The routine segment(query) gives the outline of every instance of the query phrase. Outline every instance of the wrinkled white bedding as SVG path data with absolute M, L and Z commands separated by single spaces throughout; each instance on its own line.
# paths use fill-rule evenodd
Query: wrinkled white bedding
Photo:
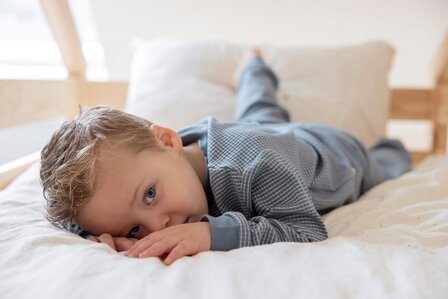
M 38 165 L 32 167 L 4 191 L 0 192 L 0 298 L 259 298 L 448 298 L 448 156 L 430 157 L 413 171 L 396 180 L 386 182 L 369 191 L 359 202 L 337 209 L 324 218 L 330 234 L 329 240 L 310 244 L 286 243 L 239 249 L 228 252 L 205 252 L 193 257 L 184 257 L 167 268 L 157 258 L 133 259 L 122 256 L 102 244 L 96 244 L 51 226 L 43 217 L 43 199 L 38 179 Z

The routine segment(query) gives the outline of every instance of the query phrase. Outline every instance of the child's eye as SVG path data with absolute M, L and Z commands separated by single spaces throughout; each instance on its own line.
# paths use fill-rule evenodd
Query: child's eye
M 152 201 L 156 195 L 156 191 L 154 187 L 150 187 L 146 193 L 144 200 L 147 205 L 151 204 Z
M 129 232 L 127 237 L 129 238 L 134 237 L 135 237 L 135 233 L 136 234 L 139 232 L 140 228 L 139 226 L 134 226 Z

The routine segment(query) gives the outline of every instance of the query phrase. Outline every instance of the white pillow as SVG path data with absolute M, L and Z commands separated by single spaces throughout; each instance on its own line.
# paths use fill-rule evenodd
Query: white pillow
M 327 124 L 347 131 L 358 137 L 368 146 L 372 145 L 379 137 L 384 136 L 389 107 L 388 74 L 394 52 L 390 46 L 382 42 L 371 42 L 358 45 L 330 48 L 287 48 L 261 47 L 266 63 L 270 65 L 281 81 L 277 101 L 290 111 L 292 121 L 311 121 Z M 139 40 L 134 43 L 134 53 L 130 75 L 128 96 L 125 107 L 126 111 L 148 119 L 156 123 L 176 129 L 189 125 L 207 116 L 212 115 L 223 121 L 232 121 L 235 104 L 235 95 L 229 86 L 230 81 L 246 46 L 229 44 L 221 42 L 204 42 L 180 40 L 159 40 L 147 41 Z

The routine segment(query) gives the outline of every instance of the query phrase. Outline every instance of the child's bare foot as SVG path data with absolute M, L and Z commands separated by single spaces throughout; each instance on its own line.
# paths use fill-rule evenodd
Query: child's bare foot
M 262 57 L 262 55 L 261 51 L 257 48 L 252 48 L 248 50 L 243 54 L 239 64 L 233 76 L 232 80 L 230 84 L 233 90 L 236 90 L 236 88 L 240 78 L 242 72 L 247 63 L 254 58 L 258 57 Z

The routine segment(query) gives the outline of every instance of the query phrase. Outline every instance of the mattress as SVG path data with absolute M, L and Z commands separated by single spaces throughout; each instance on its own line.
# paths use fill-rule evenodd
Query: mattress
M 170 266 L 165 266 L 158 258 L 136 259 L 126 257 L 103 244 L 94 243 L 54 227 L 44 219 L 44 202 L 38 176 L 38 164 L 33 165 L 0 194 L 0 293 L 2 298 L 188 298 L 421 298 L 448 298 L 448 156 L 431 156 L 412 171 L 399 178 L 382 183 L 368 192 L 357 202 L 337 209 L 324 216 L 329 235 L 327 240 L 314 243 L 281 243 L 238 249 L 227 252 L 204 252 L 192 257 L 183 257 Z

